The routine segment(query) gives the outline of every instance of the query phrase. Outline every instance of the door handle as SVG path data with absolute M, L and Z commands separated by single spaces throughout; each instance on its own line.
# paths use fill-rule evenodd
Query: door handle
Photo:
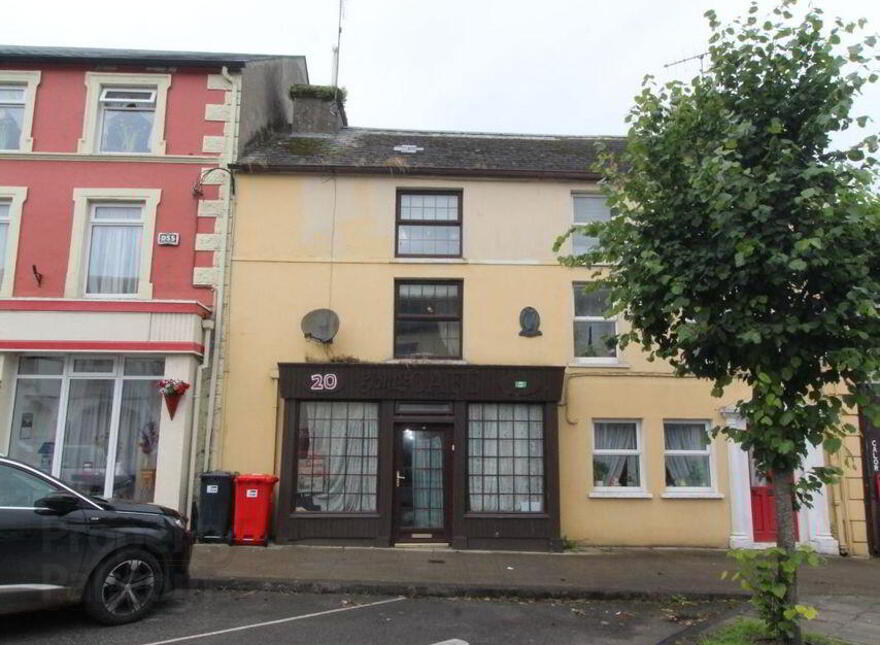
M 401 480 L 405 480 L 405 477 L 401 475 L 399 470 L 397 470 L 395 475 L 396 481 L 396 487 L 400 487 Z

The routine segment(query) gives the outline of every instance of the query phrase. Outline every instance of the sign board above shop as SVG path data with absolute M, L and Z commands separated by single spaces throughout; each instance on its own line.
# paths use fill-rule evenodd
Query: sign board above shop
M 558 401 L 561 396 L 564 367 L 524 366 L 428 365 L 421 364 L 330 363 L 281 363 L 279 367 L 279 385 L 282 398 L 291 399 L 369 400 L 390 399 L 492 401 Z

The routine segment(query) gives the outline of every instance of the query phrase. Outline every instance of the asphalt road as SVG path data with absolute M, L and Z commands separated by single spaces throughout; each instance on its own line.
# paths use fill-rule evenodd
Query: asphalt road
M 662 603 L 631 601 L 557 601 L 527 602 L 467 599 L 439 599 L 248 591 L 193 590 L 179 592 L 161 604 L 153 615 L 136 624 L 107 628 L 93 623 L 77 608 L 0 617 L 0 642 L 21 645 L 51 644 L 56 645 L 168 645 L 172 643 L 203 645 L 277 644 L 300 645 L 559 645 L 578 644 L 653 645 L 703 619 L 711 619 L 730 609 L 730 603 Z

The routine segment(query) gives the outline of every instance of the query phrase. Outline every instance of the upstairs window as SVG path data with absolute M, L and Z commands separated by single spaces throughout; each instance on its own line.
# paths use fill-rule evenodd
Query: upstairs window
M 0 150 L 19 150 L 21 146 L 22 133 L 25 117 L 26 95 L 27 87 L 15 85 L 0 85 Z
M 396 255 L 400 257 L 461 257 L 461 191 L 399 191 L 397 195 L 397 227 L 396 236 L 397 244 Z
M 151 146 L 152 134 L 156 108 L 157 91 L 153 88 L 103 88 L 100 95 L 99 118 L 100 152 L 137 153 L 152 153 Z
M 461 355 L 462 312 L 462 285 L 460 281 L 398 281 L 396 284 L 394 358 L 459 359 Z
M 7 249 L 11 219 L 11 200 L 0 200 L 0 285 L 4 284 L 3 283 L 5 271 Z
M 615 361 L 617 356 L 616 347 L 609 347 L 606 340 L 616 333 L 616 320 L 608 315 L 609 306 L 607 290 L 586 291 L 587 283 L 573 283 L 574 305 L 574 355 L 577 360 L 585 362 Z
M 138 293 L 143 229 L 144 204 L 94 203 L 90 205 L 88 258 L 87 262 L 86 295 L 134 295 Z
M 575 225 L 583 225 L 611 220 L 611 212 L 604 196 L 596 195 L 581 195 L 573 194 L 574 217 L 573 221 Z M 572 238 L 573 242 L 573 253 L 578 256 L 594 249 L 598 243 L 598 238 L 584 235 L 580 233 L 573 233 Z

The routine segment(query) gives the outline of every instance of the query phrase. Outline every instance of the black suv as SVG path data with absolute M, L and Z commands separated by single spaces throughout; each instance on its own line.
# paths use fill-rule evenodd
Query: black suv
M 84 496 L 62 482 L 20 462 L 0 456 L 0 614 L 81 602 L 92 617 L 106 624 L 121 624 L 140 619 L 150 611 L 162 594 L 186 582 L 192 543 L 185 519 L 174 510 L 151 504 L 139 504 Z

